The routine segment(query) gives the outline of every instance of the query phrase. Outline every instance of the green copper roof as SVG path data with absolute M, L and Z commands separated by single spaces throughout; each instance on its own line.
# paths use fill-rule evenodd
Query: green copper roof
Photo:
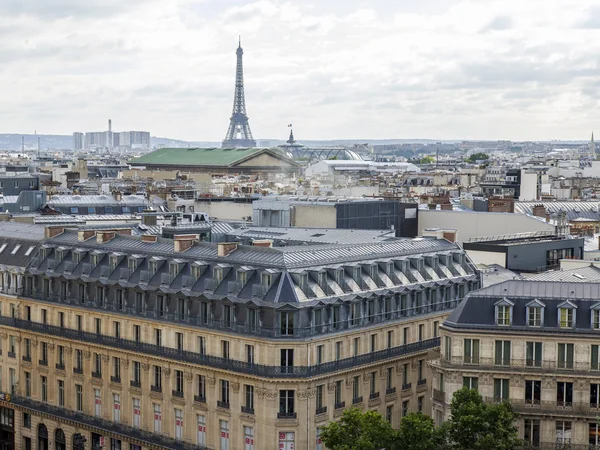
M 164 148 L 152 152 L 130 161 L 134 165 L 154 164 L 167 165 L 187 165 L 210 166 L 228 166 L 248 157 L 269 149 L 261 148 Z

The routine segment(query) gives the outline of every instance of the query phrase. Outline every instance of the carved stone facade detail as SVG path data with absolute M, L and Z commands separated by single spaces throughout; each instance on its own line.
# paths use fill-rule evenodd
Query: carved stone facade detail
M 129 360 L 127 359 L 122 359 L 121 362 L 122 367 L 125 369 L 127 369 L 129 365 Z
M 480 379 L 479 384 L 484 385 L 491 385 L 493 382 L 492 376 L 489 374 L 483 374 Z M 459 376 L 458 372 L 457 375 L 458 376 Z
M 518 376 L 511 376 L 510 379 L 510 385 L 516 387 L 523 387 L 524 385 L 524 381 L 522 377 Z
M 163 371 L 164 374 L 167 378 L 171 376 L 171 369 L 169 368 L 164 368 Z
M 240 389 L 240 383 L 236 382 L 231 382 L 231 385 L 230 383 L 233 392 L 236 393 L 238 393 Z
M 91 356 L 91 352 L 89 351 L 85 351 L 84 350 L 83 355 L 85 359 L 86 360 L 90 360 Z
M 298 398 L 301 399 L 311 399 L 315 397 L 316 393 L 316 389 L 312 388 L 310 388 L 310 389 L 298 391 Z
M 554 377 L 546 377 L 542 379 L 542 387 L 545 389 L 551 389 L 556 386 L 556 378 Z
M 55 344 L 51 343 L 49 343 L 48 342 L 47 347 L 49 351 L 53 351 L 55 348 Z
M 104 363 L 108 363 L 109 361 L 109 356 L 106 354 L 102 354 L 102 360 Z
M 210 387 L 214 387 L 216 383 L 216 379 L 213 377 L 207 377 L 206 380 L 208 384 Z
M 335 382 L 330 382 L 329 384 L 328 382 L 327 388 L 329 392 L 333 392 L 335 390 L 336 384 Z
M 145 363 L 143 363 L 142 362 L 141 367 L 143 371 L 143 372 L 147 373 L 149 370 L 150 365 Z
M 185 372 L 185 378 L 187 382 L 191 382 L 193 379 L 193 374 L 190 372 Z

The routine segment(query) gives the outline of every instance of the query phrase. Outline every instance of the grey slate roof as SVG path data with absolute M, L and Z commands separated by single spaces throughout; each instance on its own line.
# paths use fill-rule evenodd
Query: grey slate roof
M 600 268 L 592 265 L 586 267 L 566 270 L 549 271 L 525 277 L 529 280 L 538 281 L 556 281 L 579 282 L 600 282 Z
M 546 211 L 552 214 L 562 211 L 566 212 L 567 220 L 572 221 L 578 218 L 583 218 L 592 219 L 596 221 L 600 220 L 600 203 L 596 202 L 565 201 L 561 202 L 522 202 L 520 201 L 515 203 L 514 207 L 515 213 L 533 214 L 533 208 L 535 205 L 542 204 L 546 207 Z
M 449 316 L 443 325 L 455 328 L 471 328 L 497 330 L 514 330 L 535 332 L 586 333 L 591 332 L 591 320 L 590 316 L 592 307 L 600 306 L 600 283 L 584 282 L 534 281 L 513 280 L 492 285 L 470 293 Z M 575 327 L 571 329 L 558 328 L 558 308 L 568 300 L 576 306 Z M 500 326 L 496 325 L 495 307 L 496 303 L 505 299 L 513 303 L 513 321 L 511 326 Z M 528 328 L 526 320 L 526 306 L 533 301 L 539 301 L 544 305 L 543 326 Z
M 304 242 L 309 243 L 340 243 L 349 244 L 358 243 L 381 242 L 395 237 L 395 232 L 392 230 L 371 230 L 349 229 L 323 228 L 300 228 L 256 227 L 233 229 L 225 234 L 230 237 L 241 239 L 270 239 L 279 242 L 284 241 L 291 245 L 299 244 Z
M 93 239 L 82 242 L 78 241 L 77 231 L 66 230 L 63 234 L 50 239 L 49 243 L 87 248 L 96 248 L 108 251 L 119 251 L 129 253 L 153 254 L 178 257 L 195 260 L 219 260 L 234 264 L 243 264 L 290 269 L 365 260 L 397 257 L 445 251 L 462 251 L 457 245 L 444 240 L 426 238 L 404 239 L 368 244 L 348 244 L 332 245 L 328 244 L 309 246 L 296 246 L 272 248 L 239 245 L 237 249 L 225 258 L 217 258 L 217 244 L 202 242 L 197 243 L 184 253 L 174 253 L 172 240 L 158 238 L 157 243 L 145 243 L 134 237 L 119 235 L 107 243 L 99 244 Z

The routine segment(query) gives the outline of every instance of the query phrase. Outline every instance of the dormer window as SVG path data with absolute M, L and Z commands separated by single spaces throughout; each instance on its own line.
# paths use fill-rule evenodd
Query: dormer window
M 214 268 L 213 271 L 213 278 L 218 282 L 216 283 L 221 283 L 221 282 L 223 279 L 223 269 L 221 268 Z
M 270 274 L 263 273 L 262 275 L 261 273 L 261 285 L 264 287 L 269 288 L 271 285 L 272 279 Z
M 176 277 L 179 271 L 179 264 L 175 263 L 170 263 L 169 268 L 169 273 L 171 277 Z
M 137 267 L 137 259 L 133 258 L 130 258 L 128 261 L 128 269 L 131 271 L 135 271 Z
M 72 255 L 73 262 L 78 265 L 81 259 L 81 253 L 77 252 L 73 252 Z
M 193 279 L 197 281 L 200 277 L 202 273 L 202 268 L 201 266 L 193 265 L 191 267 L 191 275 Z
M 247 272 L 245 271 L 238 271 L 236 275 L 237 276 L 237 280 L 240 284 L 242 287 L 246 285 L 247 281 Z
M 527 326 L 532 327 L 540 327 L 543 325 L 543 321 L 544 311 L 545 305 L 541 302 L 536 299 L 526 305 Z
M 600 330 L 600 303 L 595 303 L 591 308 L 591 328 L 595 330 Z
M 92 254 L 90 257 L 90 261 L 91 265 L 95 267 L 98 263 L 98 255 L 96 254 Z
M 39 251 L 39 255 L 41 259 L 42 259 L 46 258 L 47 254 L 47 249 L 45 248 L 41 248 Z
M 512 322 L 512 311 L 514 303 L 505 298 L 495 304 L 496 308 L 496 324 L 500 326 L 510 326 Z
M 55 257 L 58 262 L 62 261 L 63 257 L 63 251 L 61 250 L 56 250 L 55 253 Z
M 111 272 L 115 270 L 118 264 L 118 257 L 114 255 L 112 255 L 111 257 L 110 255 L 109 264 L 110 270 Z
M 327 278 L 327 274 L 324 272 L 319 272 L 317 278 L 318 276 L 318 282 L 319 286 L 324 286 L 326 283 Z
M 153 260 L 150 260 L 148 263 L 148 269 L 150 274 L 153 275 L 156 273 L 157 269 L 157 261 Z
M 558 309 L 559 327 L 562 328 L 573 328 L 575 323 L 576 313 L 576 306 L 572 303 L 570 301 L 566 301 L 559 305 Z

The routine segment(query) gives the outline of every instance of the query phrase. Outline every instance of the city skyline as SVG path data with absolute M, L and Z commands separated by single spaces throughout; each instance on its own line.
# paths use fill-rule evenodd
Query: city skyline
M 94 129 L 107 116 L 134 129 L 151 129 L 153 135 L 189 140 L 220 141 L 231 112 L 237 38 L 241 33 L 245 52 L 246 101 L 256 138 L 286 138 L 288 123 L 294 123 L 298 139 L 510 139 L 514 140 L 585 139 L 600 122 L 593 116 L 600 90 L 597 79 L 600 24 L 600 10 L 592 1 L 543 3 L 487 2 L 430 1 L 418 6 L 409 2 L 361 1 L 292 4 L 273 0 L 212 2 L 92 1 L 74 7 L 59 0 L 33 1 L 0 4 L 0 12 L 12 19 L 9 27 L 2 28 L 4 65 L 0 72 L 0 82 L 10 87 L 0 108 L 1 132 L 70 134 L 76 130 Z

